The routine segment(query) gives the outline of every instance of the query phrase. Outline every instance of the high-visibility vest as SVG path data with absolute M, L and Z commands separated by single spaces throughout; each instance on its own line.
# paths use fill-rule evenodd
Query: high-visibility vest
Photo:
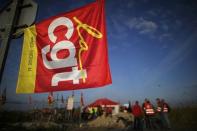
M 92 114 L 93 112 L 92 108 L 87 108 L 89 109 L 89 113 Z
M 145 111 L 147 115 L 153 115 L 155 112 L 152 105 L 150 103 L 146 103 L 145 106 Z
M 94 107 L 95 114 L 96 112 L 97 114 L 98 109 L 97 111 L 97 107 Z
M 162 112 L 162 105 L 159 101 L 157 104 L 157 110 L 156 108 L 157 112 Z
M 161 106 L 159 104 L 157 107 L 157 112 L 161 112 L 162 110 Z
M 169 110 L 167 104 L 164 103 L 163 108 L 163 112 L 168 112 Z
M 162 109 L 159 105 L 157 108 L 157 112 L 161 112 L 162 110 Z

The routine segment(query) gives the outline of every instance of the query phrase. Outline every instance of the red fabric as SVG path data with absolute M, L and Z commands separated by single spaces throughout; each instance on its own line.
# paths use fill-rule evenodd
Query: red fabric
M 113 101 L 106 98 L 103 98 L 99 99 L 89 105 L 88 107 L 95 107 L 105 105 L 105 106 L 110 105 L 118 105 L 118 103 Z
M 142 115 L 142 110 L 140 106 L 138 105 L 134 105 L 132 108 L 132 112 L 135 117 L 143 116 Z
M 53 99 L 53 93 L 51 91 L 48 96 L 48 104 L 52 104 L 54 100 Z
M 86 88 L 93 88 L 103 86 L 112 83 L 110 71 L 108 62 L 107 43 L 106 32 L 105 21 L 104 0 L 99 0 L 97 1 L 75 10 L 55 16 L 40 22 L 40 23 L 36 24 L 37 39 L 38 55 L 37 68 L 36 81 L 36 85 L 35 92 L 61 91 L 62 90 L 74 90 Z M 46 55 L 46 59 L 51 62 L 53 59 L 51 54 L 53 47 L 57 46 L 61 41 L 67 41 L 72 42 L 75 48 L 75 52 L 74 59 L 75 57 L 78 65 L 73 66 L 63 67 L 50 69 L 46 68 L 46 66 L 43 61 L 43 54 L 42 50 L 49 45 L 49 51 Z M 74 83 L 74 79 L 79 75 L 82 76 L 82 73 L 78 75 L 73 77 L 73 75 L 69 75 L 66 77 L 59 76 L 58 78 L 64 79 L 65 80 L 58 81 L 57 85 L 52 85 L 52 79 L 56 74 L 67 73 L 67 74 L 73 71 L 75 66 L 78 72 L 80 69 L 80 61 L 79 56 L 81 56 L 81 63 L 83 68 L 86 72 L 87 77 L 85 79 L 80 78 L 78 83 Z M 61 25 L 55 28 L 54 32 L 52 32 L 57 38 L 55 42 L 51 41 L 48 31 L 50 24 L 59 18 L 67 18 L 73 23 L 72 27 L 66 27 L 65 25 Z M 55 54 L 58 59 L 64 59 L 70 56 L 71 52 L 67 49 L 62 49 Z M 94 28 L 102 34 L 102 38 L 97 38 L 92 35 L 87 31 L 88 29 L 95 33 L 92 29 L 88 28 L 90 27 Z M 88 49 L 84 50 L 80 53 L 81 46 L 79 42 L 82 40 L 80 37 L 80 33 L 87 45 Z M 78 33 L 79 22 L 78 24 L 74 18 L 75 17 L 85 26 L 86 24 L 86 29 L 82 28 L 81 27 Z M 68 29 L 70 29 L 73 27 L 73 32 L 70 38 L 64 36 L 68 33 Z M 73 47 L 69 47 L 69 49 L 73 49 Z M 66 79 L 72 77 L 73 79 Z M 63 63 L 62 66 L 66 66 Z

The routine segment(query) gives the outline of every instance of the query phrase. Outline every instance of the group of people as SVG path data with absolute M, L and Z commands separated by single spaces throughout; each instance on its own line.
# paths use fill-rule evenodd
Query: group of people
M 97 118 L 98 116 L 102 116 L 103 114 L 107 117 L 108 116 L 112 116 L 112 108 L 111 107 L 107 108 L 103 108 L 100 106 L 96 106 L 98 107 L 88 107 L 84 108 L 84 110 L 82 112 L 82 118 L 85 120 L 91 120 Z
M 141 107 L 138 101 L 135 102 L 131 109 L 132 113 L 134 116 L 134 121 L 133 128 L 137 130 L 143 130 L 144 127 L 150 129 L 170 129 L 171 127 L 170 122 L 168 116 L 169 111 L 170 113 L 170 108 L 168 104 L 166 103 L 164 99 L 157 98 L 156 101 L 157 105 L 155 106 L 146 98 L 143 103 Z

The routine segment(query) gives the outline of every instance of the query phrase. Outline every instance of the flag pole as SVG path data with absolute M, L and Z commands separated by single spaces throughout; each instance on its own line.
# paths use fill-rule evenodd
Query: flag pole
M 84 103 L 83 98 L 83 93 L 81 91 L 80 104 L 80 109 L 79 122 L 79 126 L 81 127 L 82 116 L 82 112 L 84 111 L 82 111 Z

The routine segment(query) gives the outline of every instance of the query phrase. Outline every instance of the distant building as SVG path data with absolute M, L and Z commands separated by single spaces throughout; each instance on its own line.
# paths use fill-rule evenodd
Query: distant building
M 119 103 L 106 98 L 100 98 L 102 99 L 98 99 L 92 103 L 87 106 L 89 108 L 98 108 L 96 107 L 100 106 L 104 109 L 105 108 L 112 108 L 112 113 L 113 115 L 119 113 L 119 109 L 120 107 Z

